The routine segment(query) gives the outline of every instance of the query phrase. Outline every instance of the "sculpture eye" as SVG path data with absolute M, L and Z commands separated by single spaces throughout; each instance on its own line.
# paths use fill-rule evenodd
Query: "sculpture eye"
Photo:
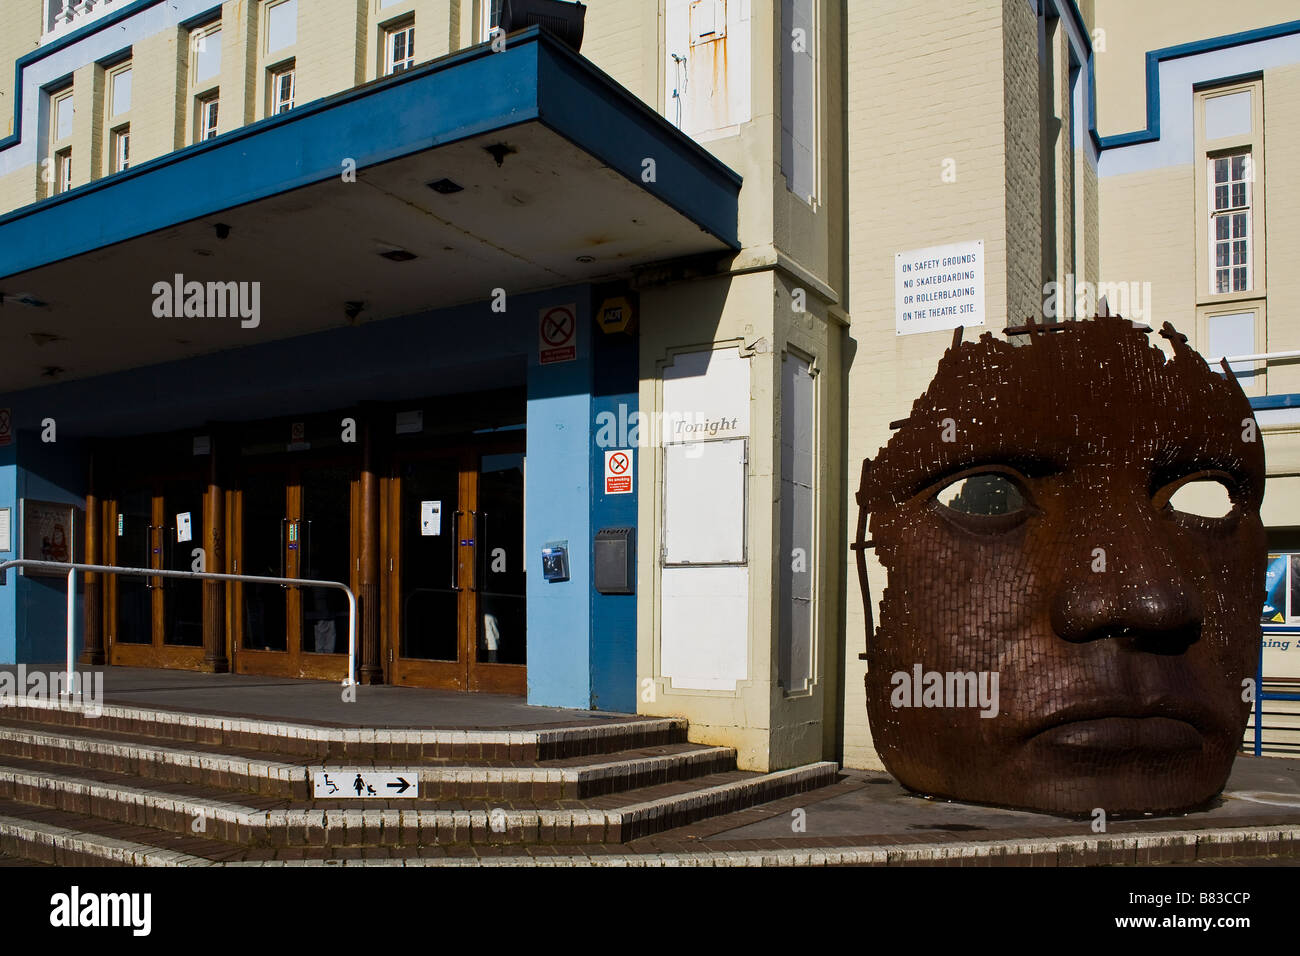
M 945 507 L 965 514 L 989 516 L 1013 513 L 1023 508 L 1025 502 L 1018 486 L 1005 475 L 998 473 L 982 473 L 959 478 L 941 489 L 936 496 L 936 500 Z
M 1164 487 L 1153 497 L 1153 502 L 1173 516 L 1214 521 L 1220 521 L 1231 516 L 1235 507 L 1232 494 L 1232 480 L 1229 475 L 1213 472 L 1203 472 L 1183 478 Z

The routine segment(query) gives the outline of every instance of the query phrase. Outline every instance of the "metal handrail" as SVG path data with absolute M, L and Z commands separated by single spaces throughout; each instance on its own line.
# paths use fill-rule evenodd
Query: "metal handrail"
M 270 584 L 300 587 L 322 587 L 344 591 L 349 603 L 349 643 L 347 676 L 343 682 L 344 687 L 356 685 L 357 607 L 356 597 L 347 585 L 333 581 L 220 573 L 137 568 L 22 559 L 0 562 L 0 575 L 7 577 L 8 568 L 35 568 L 67 572 L 68 587 L 67 606 L 67 637 L 66 658 L 69 694 L 75 694 L 74 647 L 75 618 L 74 612 L 76 572 L 111 574 L 146 577 L 160 577 Z
M 1263 729 L 1262 722 L 1264 701 L 1300 701 L 1300 693 L 1264 693 L 1263 654 L 1263 641 L 1261 639 L 1256 679 L 1254 707 L 1254 756 L 1262 756 L 1263 744 Z M 1266 625 L 1261 626 L 1262 634 L 1290 634 L 1300 638 L 1300 627 L 1288 625 Z

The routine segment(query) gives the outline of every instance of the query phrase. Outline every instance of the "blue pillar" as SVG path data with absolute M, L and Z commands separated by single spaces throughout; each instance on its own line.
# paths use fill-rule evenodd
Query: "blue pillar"
M 593 334 L 594 359 L 592 413 L 596 427 L 591 448 L 592 489 L 591 506 L 593 534 L 603 528 L 637 527 L 637 513 L 639 456 L 650 449 L 637 446 L 638 370 L 638 336 L 624 333 L 605 334 L 597 329 Z M 591 660 L 592 708 L 633 713 L 637 710 L 636 659 L 636 594 L 598 594 L 593 587 Z M 632 493 L 606 495 L 604 484 L 605 452 L 617 449 L 629 450 L 632 457 Z
M 528 377 L 526 487 L 527 635 L 528 700 L 529 704 L 587 709 L 591 706 L 591 510 L 592 374 L 590 292 L 584 288 L 555 291 L 542 296 L 543 309 L 572 304 L 576 315 L 574 360 L 541 365 L 538 347 L 530 350 Z M 568 541 L 570 580 L 548 583 L 542 576 L 541 550 L 548 542 Z M 541 313 L 534 309 L 536 326 Z

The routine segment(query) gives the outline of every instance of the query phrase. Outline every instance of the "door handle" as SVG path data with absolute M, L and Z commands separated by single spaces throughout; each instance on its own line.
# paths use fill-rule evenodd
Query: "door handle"
M 286 525 L 288 521 L 287 517 L 282 517 L 280 533 L 281 538 L 280 557 L 280 569 L 279 578 L 285 578 L 286 560 L 286 549 L 287 545 L 286 534 Z M 281 584 L 281 589 L 287 589 L 287 585 Z
M 458 537 L 460 530 L 459 518 L 465 513 L 461 510 L 455 510 L 453 514 L 451 544 L 451 589 L 456 592 L 464 590 L 459 584 L 459 560 Z

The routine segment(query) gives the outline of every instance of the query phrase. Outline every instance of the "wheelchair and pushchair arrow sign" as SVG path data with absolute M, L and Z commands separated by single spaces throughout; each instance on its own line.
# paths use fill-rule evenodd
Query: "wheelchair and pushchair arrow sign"
M 313 796 L 317 799 L 387 799 L 398 797 L 413 799 L 418 797 L 418 773 L 410 770 L 386 771 L 377 771 L 371 768 L 338 768 L 313 770 Z

